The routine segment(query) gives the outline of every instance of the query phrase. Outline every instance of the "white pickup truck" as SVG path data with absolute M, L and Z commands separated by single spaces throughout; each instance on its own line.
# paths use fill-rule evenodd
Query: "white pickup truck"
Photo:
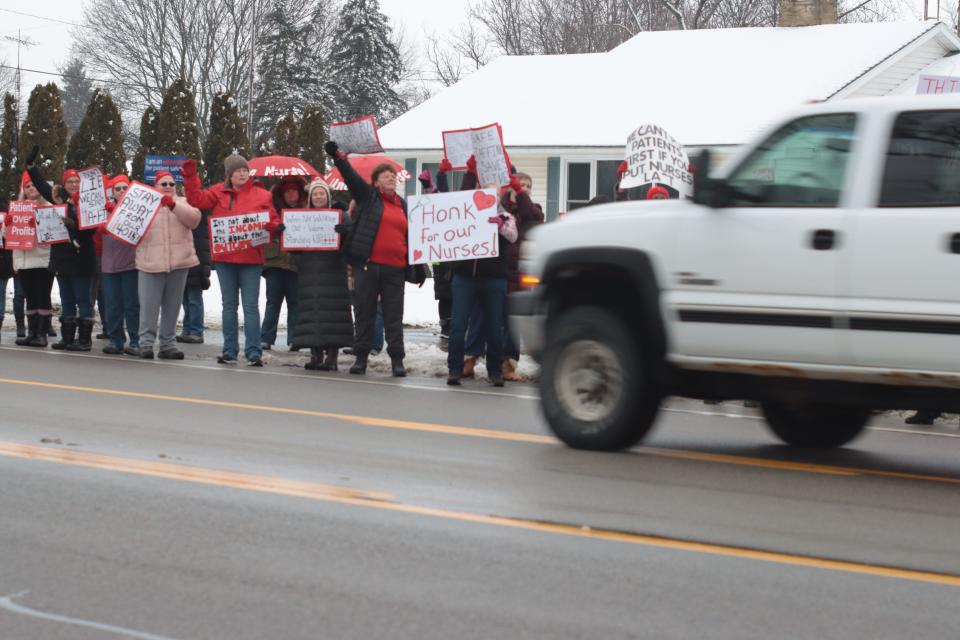
M 511 325 L 542 365 L 541 390 L 543 412 L 552 431 L 571 447 L 600 450 L 626 449 L 640 441 L 653 425 L 663 399 L 672 395 L 706 399 L 757 399 L 774 434 L 787 443 L 810 447 L 839 447 L 859 435 L 875 410 L 915 408 L 960 411 L 960 96 L 840 101 L 803 107 L 733 158 L 719 177 L 709 177 L 709 153 L 697 158 L 693 201 L 623 202 L 587 208 L 536 229 L 522 250 L 521 273 L 528 290 L 510 296 Z

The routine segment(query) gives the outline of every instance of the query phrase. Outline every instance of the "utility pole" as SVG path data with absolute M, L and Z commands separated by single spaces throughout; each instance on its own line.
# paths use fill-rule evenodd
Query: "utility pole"
M 258 4 L 257 0 L 252 0 L 252 6 L 250 28 L 250 61 L 248 95 L 248 111 L 247 134 L 251 144 L 251 152 L 255 152 L 254 146 L 255 144 L 253 132 L 253 119 L 254 89 L 256 58 L 256 51 L 257 41 L 256 36 L 257 10 Z
M 18 28 L 17 37 L 8 36 L 4 36 L 4 39 L 17 44 L 16 86 L 16 96 L 17 106 L 15 119 L 16 127 L 14 134 L 16 146 L 19 149 L 19 114 L 21 106 L 21 63 L 20 56 L 21 46 L 28 47 L 39 44 L 27 38 L 22 38 L 20 29 Z

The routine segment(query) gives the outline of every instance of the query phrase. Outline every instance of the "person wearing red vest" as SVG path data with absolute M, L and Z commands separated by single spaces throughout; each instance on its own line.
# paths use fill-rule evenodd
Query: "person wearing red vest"
M 238 306 L 242 297 L 245 342 L 244 352 L 249 366 L 262 367 L 261 329 L 259 307 L 259 292 L 265 245 L 259 245 L 228 253 L 214 253 L 213 260 L 221 289 L 223 308 L 222 316 L 224 343 L 222 354 L 217 358 L 220 364 L 236 364 L 239 350 L 239 329 Z M 224 160 L 226 181 L 206 189 L 202 189 L 195 160 L 187 160 L 182 167 L 185 193 L 189 204 L 203 210 L 211 210 L 211 219 L 248 213 L 269 212 L 269 222 L 265 229 L 272 234 L 282 232 L 283 227 L 275 210 L 271 193 L 251 178 L 248 161 L 240 155 L 234 154 Z

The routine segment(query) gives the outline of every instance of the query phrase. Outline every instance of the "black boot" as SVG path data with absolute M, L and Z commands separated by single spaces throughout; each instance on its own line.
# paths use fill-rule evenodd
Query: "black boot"
M 321 370 L 324 351 L 321 349 L 315 347 L 311 347 L 311 360 L 304 365 L 305 370 Z
M 92 347 L 92 338 L 94 326 L 94 320 L 91 318 L 83 318 L 79 320 L 79 328 L 77 341 L 72 344 L 66 346 L 66 350 L 73 351 L 84 352 L 91 351 Z
M 27 335 L 26 331 L 26 327 L 25 318 L 23 314 L 15 314 L 16 328 L 16 336 L 19 338 L 23 338 Z
M 60 317 L 60 324 L 61 340 L 53 344 L 51 348 L 58 350 L 65 350 L 67 347 L 75 342 L 78 325 L 78 318 L 74 317 Z
M 928 426 L 933 425 L 935 420 L 941 416 L 941 412 L 929 410 L 919 410 L 912 416 L 908 417 L 905 421 L 906 424 L 913 425 L 924 425 Z
M 48 342 L 47 331 L 51 324 L 52 320 L 52 315 L 41 315 L 37 314 L 37 329 L 35 335 L 29 339 L 28 346 L 42 348 L 47 348 Z
M 392 373 L 393 377 L 406 377 L 407 373 L 405 368 L 403 364 L 403 358 L 391 358 Z
M 319 370 L 326 371 L 330 371 L 334 372 L 338 371 L 338 362 L 339 348 L 331 348 L 325 350 L 325 356 L 323 362 L 319 366 Z
M 51 315 L 49 319 L 50 320 L 46 323 L 47 329 L 46 337 L 56 337 L 58 334 L 56 330 L 54 329 L 52 321 L 53 317 Z
M 35 313 L 31 313 L 26 318 L 28 327 L 28 331 L 23 336 L 19 337 L 15 340 L 15 344 L 19 346 L 30 346 L 31 341 L 35 339 L 37 335 L 39 324 L 39 315 Z
M 349 370 L 351 374 L 360 375 L 365 375 L 369 356 L 368 352 L 358 352 L 356 355 L 356 360 L 353 366 Z

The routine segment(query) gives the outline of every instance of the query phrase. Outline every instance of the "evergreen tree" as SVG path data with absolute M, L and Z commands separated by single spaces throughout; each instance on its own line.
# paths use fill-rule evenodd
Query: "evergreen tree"
M 64 119 L 71 134 L 76 132 L 84 116 L 93 94 L 93 86 L 91 81 L 87 78 L 85 64 L 78 58 L 71 58 L 65 67 L 60 68 L 64 83 L 63 96 L 63 103 Z
M 223 159 L 232 154 L 237 153 L 245 157 L 250 158 L 250 143 L 247 136 L 245 124 L 239 115 L 238 108 L 231 94 L 218 94 L 214 97 L 211 107 L 211 115 L 209 127 L 209 132 L 204 151 L 204 163 L 206 171 L 206 180 L 209 185 L 225 180 L 223 163 Z
M 35 162 L 47 179 L 59 181 L 64 170 L 64 163 L 67 144 L 67 127 L 64 121 L 60 90 L 54 82 L 46 85 L 37 85 L 32 91 L 29 99 L 27 116 L 22 125 L 19 138 L 19 157 L 26 158 L 35 144 L 40 146 L 40 154 Z
M 287 156 L 296 156 L 298 152 L 298 128 L 295 116 L 291 110 L 277 123 L 274 136 L 273 154 Z
M 341 7 L 336 32 L 336 40 L 330 59 L 329 68 L 336 70 L 337 92 L 342 101 L 338 106 L 338 115 L 341 120 L 355 118 L 373 114 L 382 125 L 406 110 L 406 104 L 394 88 L 400 82 L 401 56 L 391 38 L 392 30 L 385 15 L 380 10 L 379 0 L 352 0 Z
M 313 105 L 305 109 L 298 134 L 299 157 L 306 161 L 322 174 L 325 174 L 325 165 L 326 155 L 322 147 L 326 141 L 325 126 L 323 111 L 320 107 Z
M 145 111 L 141 119 L 139 134 L 139 146 L 132 163 L 131 179 L 143 180 L 145 173 L 145 156 L 156 154 L 158 141 L 160 113 L 156 108 L 149 106 Z
M 173 82 L 166 92 L 160 109 L 159 128 L 157 139 L 157 152 L 162 155 L 182 155 L 202 163 L 200 140 L 194 97 L 186 82 L 182 78 Z
M 4 113 L 2 129 L 0 133 L 0 195 L 9 199 L 13 199 L 19 191 L 20 174 L 17 164 L 17 103 L 14 95 L 6 93 L 4 99 Z
M 71 167 L 84 167 L 98 164 L 103 172 L 112 175 L 126 171 L 126 159 L 123 143 L 123 133 L 121 117 L 109 93 L 97 89 L 94 93 L 83 119 L 70 141 L 67 154 L 67 165 Z

